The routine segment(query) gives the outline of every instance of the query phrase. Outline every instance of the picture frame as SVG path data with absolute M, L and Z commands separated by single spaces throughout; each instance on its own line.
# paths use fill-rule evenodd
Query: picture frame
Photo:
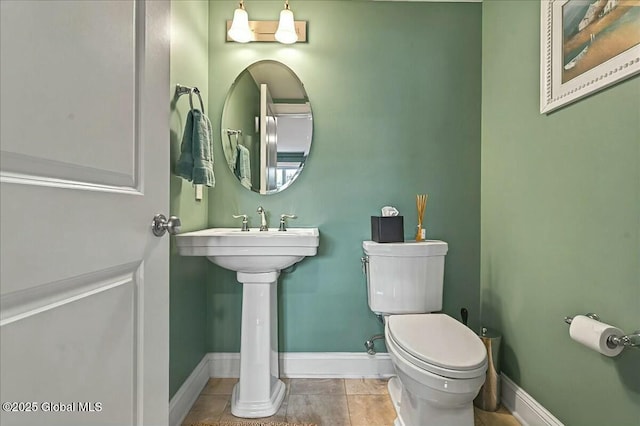
M 541 87 L 540 114 L 546 114 L 630 77 L 640 72 L 640 40 L 636 40 L 635 25 L 640 25 L 640 6 L 636 6 L 638 2 L 621 0 L 541 0 L 541 67 L 540 71 Z

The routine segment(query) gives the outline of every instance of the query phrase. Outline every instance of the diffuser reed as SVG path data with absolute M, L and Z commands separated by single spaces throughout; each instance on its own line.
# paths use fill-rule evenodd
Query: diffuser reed
M 416 195 L 416 203 L 417 207 L 418 217 L 417 231 L 415 239 L 417 241 L 423 241 L 426 237 L 426 232 L 424 232 L 422 227 L 424 214 L 428 197 L 428 194 Z

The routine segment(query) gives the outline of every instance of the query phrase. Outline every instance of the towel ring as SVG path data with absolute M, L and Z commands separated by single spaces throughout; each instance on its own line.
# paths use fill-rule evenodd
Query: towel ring
M 200 90 L 196 87 L 191 87 L 183 86 L 177 83 L 175 93 L 176 99 L 185 94 L 189 94 L 189 101 L 191 110 L 194 110 L 192 96 L 194 92 L 195 92 L 199 99 L 201 108 L 203 114 L 205 114 L 205 110 Z
M 199 99 L 200 104 L 202 113 L 205 114 L 205 110 L 202 98 L 200 92 L 200 91 L 196 86 L 189 91 L 189 101 L 191 109 L 192 110 L 194 109 L 193 104 L 192 96 L 194 92 L 195 92 Z

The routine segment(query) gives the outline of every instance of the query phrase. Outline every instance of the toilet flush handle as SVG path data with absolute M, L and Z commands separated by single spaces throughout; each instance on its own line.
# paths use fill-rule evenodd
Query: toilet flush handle
M 362 258 L 361 256 L 362 271 L 364 275 L 367 275 L 368 266 L 369 260 L 368 256 L 363 256 Z

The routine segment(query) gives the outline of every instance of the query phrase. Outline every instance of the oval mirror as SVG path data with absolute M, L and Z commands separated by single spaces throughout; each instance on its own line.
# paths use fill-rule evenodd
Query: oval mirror
M 313 121 L 309 99 L 302 83 L 293 71 L 282 63 L 271 60 L 264 60 L 252 64 L 240 73 L 230 88 L 224 105 L 221 124 L 222 132 L 221 138 L 226 161 L 230 169 L 244 187 L 261 194 L 273 194 L 284 190 L 299 176 L 308 156 L 312 140 Z

